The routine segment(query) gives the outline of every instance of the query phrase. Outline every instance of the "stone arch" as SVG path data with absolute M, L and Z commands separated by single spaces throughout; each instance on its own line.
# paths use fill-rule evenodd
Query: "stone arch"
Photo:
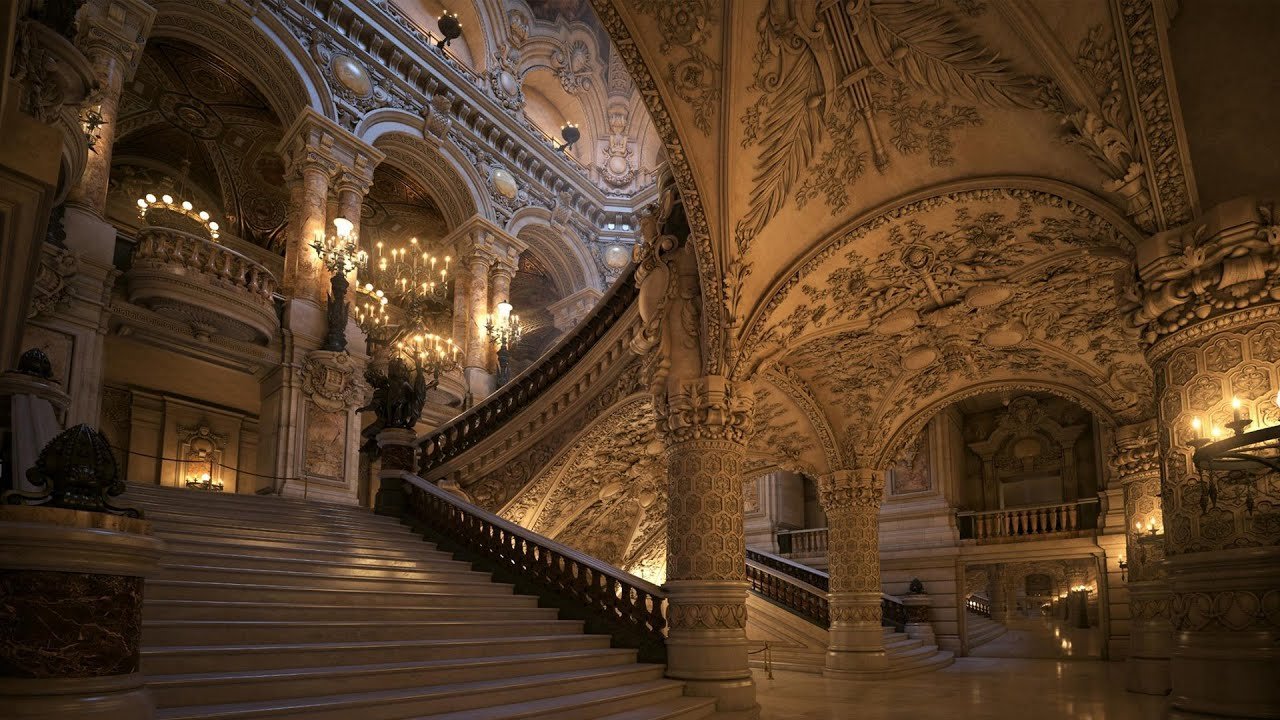
M 1096 389 L 1070 383 L 1049 381 L 1042 378 L 1015 378 L 997 379 L 973 384 L 957 390 L 932 402 L 903 419 L 901 423 L 891 429 L 887 440 L 873 460 L 873 467 L 887 467 L 909 441 L 938 413 L 961 400 L 1002 390 L 1025 392 L 1041 392 L 1066 399 L 1088 410 L 1099 423 L 1115 428 L 1119 423 L 1114 407 L 1109 405 L 1106 399 L 1099 396 Z
M 530 248 L 547 262 L 554 275 L 558 289 L 565 296 L 588 287 L 603 291 L 603 281 L 594 257 L 568 229 L 558 228 L 553 224 L 553 212 L 538 206 L 526 206 L 513 214 L 505 229 L 510 234 L 527 243 Z
M 335 104 L 319 69 L 299 42 L 273 13 L 258 13 L 248 16 L 228 4 L 209 0 L 171 1 L 156 3 L 157 14 L 149 37 L 178 39 L 201 48 L 231 65 L 259 86 L 286 128 L 307 107 L 329 118 L 335 118 Z
M 356 128 L 356 136 L 382 151 L 397 165 L 415 174 L 435 199 L 450 228 L 460 226 L 465 220 L 477 214 L 490 220 L 495 217 L 491 200 L 484 181 L 473 167 L 460 156 L 452 143 L 436 147 L 422 137 L 422 119 L 400 110 L 388 109 L 373 112 L 366 116 Z

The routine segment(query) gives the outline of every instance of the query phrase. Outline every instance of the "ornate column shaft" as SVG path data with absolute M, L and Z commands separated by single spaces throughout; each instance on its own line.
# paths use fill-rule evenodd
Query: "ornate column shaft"
M 742 504 L 742 469 L 750 427 L 753 396 L 750 388 L 717 375 L 690 380 L 668 380 L 665 392 L 655 393 L 659 432 L 665 444 L 669 484 L 667 583 L 669 601 L 668 676 L 686 681 L 686 693 L 717 698 L 717 717 L 758 717 L 747 653 L 745 551 Z
M 123 85 L 134 74 L 155 14 L 155 9 L 140 0 L 114 0 L 87 2 L 78 18 L 81 26 L 79 44 L 92 63 L 99 87 L 91 103 L 96 101 L 101 123 L 96 130 L 93 150 L 88 154 L 84 171 L 68 197 L 68 202 L 99 218 L 104 216 L 120 97 Z
M 494 260 L 493 255 L 481 246 L 473 246 L 470 253 L 464 258 L 468 271 L 468 289 L 469 293 L 467 316 L 470 320 L 466 345 L 466 369 L 488 372 L 488 340 L 485 327 L 485 322 L 490 311 L 489 300 L 489 287 L 490 273 Z
M 310 244 L 326 232 L 326 208 L 333 163 L 313 150 L 303 148 L 287 161 L 290 194 L 289 223 L 286 235 L 285 269 L 282 290 L 288 296 L 323 305 L 327 290 L 326 273 Z
M 1204 436 L 1231 421 L 1233 396 L 1255 427 L 1280 423 L 1280 409 L 1276 405 L 1280 356 L 1280 230 L 1273 207 L 1244 198 L 1221 204 L 1191 224 L 1151 236 L 1138 246 L 1138 308 L 1130 315 L 1149 345 L 1146 355 L 1155 375 L 1165 545 L 1170 591 L 1170 617 L 1175 634 L 1171 661 L 1172 717 L 1273 717 L 1280 704 L 1280 656 L 1280 571 L 1280 490 L 1276 473 L 1244 472 L 1238 475 L 1201 472 L 1192 461 L 1193 418 L 1199 418 Z
M 1169 662 L 1173 637 L 1168 611 L 1169 591 L 1164 563 L 1163 539 L 1145 531 L 1153 523 L 1163 528 L 1160 494 L 1160 466 L 1156 422 L 1149 421 L 1120 428 L 1116 433 L 1116 448 L 1111 460 L 1112 470 L 1123 487 L 1129 605 L 1129 653 L 1127 661 L 1128 690 L 1146 694 L 1163 695 L 1169 692 Z
M 883 498 L 883 473 L 869 469 L 837 471 L 818 478 L 819 500 L 827 516 L 830 587 L 829 603 L 831 624 L 824 676 L 854 676 L 882 672 L 887 666 L 883 641 L 878 524 L 879 509 Z
M 991 595 L 991 620 L 1007 625 L 1008 619 L 1009 599 L 1009 591 L 1008 582 L 1002 565 L 993 565 L 989 574 L 989 579 Z

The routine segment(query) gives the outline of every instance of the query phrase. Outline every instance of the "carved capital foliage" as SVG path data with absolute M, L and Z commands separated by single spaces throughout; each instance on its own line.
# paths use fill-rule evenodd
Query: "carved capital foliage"
M 1159 472 L 1159 449 L 1156 424 L 1153 420 L 1116 429 L 1115 447 L 1108 459 L 1112 469 L 1122 484 L 1126 484 L 1150 478 Z
M 362 377 L 358 364 L 346 352 L 315 351 L 307 356 L 302 363 L 302 381 L 304 393 L 321 409 L 332 412 L 355 407 L 367 396 L 369 389 Z
M 740 382 L 731 382 L 722 376 L 708 376 L 691 380 L 674 381 L 668 384 L 667 393 L 655 395 L 655 408 L 657 412 L 658 429 L 669 446 L 696 440 L 722 440 L 744 447 L 751 435 L 754 397 L 749 384 Z
M 818 477 L 819 500 L 824 510 L 829 513 L 853 509 L 878 509 L 883 499 L 884 492 L 882 474 L 878 471 L 867 469 L 860 469 L 851 471 L 837 471 Z
M 30 20 L 20 20 L 16 34 L 11 75 L 17 86 L 19 109 L 43 123 L 54 123 L 65 109 L 77 112 L 80 105 L 85 102 L 97 87 L 92 67 L 80 52 L 72 43 L 44 24 Z
M 1260 204 L 1251 198 L 1241 198 L 1218 205 L 1195 222 L 1156 234 L 1145 239 L 1138 248 L 1138 281 L 1132 292 L 1129 322 L 1142 330 L 1144 339 L 1149 343 L 1224 315 L 1280 301 L 1280 222 L 1273 203 Z
M 49 315 L 65 307 L 77 296 L 71 283 L 79 271 L 79 260 L 77 255 L 67 250 L 46 245 L 40 259 L 31 304 L 28 309 L 28 319 L 43 315 Z

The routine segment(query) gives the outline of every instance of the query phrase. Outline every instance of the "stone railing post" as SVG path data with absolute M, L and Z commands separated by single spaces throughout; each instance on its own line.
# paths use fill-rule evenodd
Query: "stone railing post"
M 375 497 L 374 513 L 396 517 L 402 516 L 405 506 L 405 498 L 402 475 L 406 473 L 414 473 L 415 446 L 416 434 L 412 429 L 402 428 L 385 428 L 376 436 L 381 458 L 381 468 L 379 472 L 380 484 Z
M 900 598 L 907 611 L 907 623 L 905 627 L 905 632 L 909 638 L 920 640 L 924 646 L 937 645 L 936 637 L 930 619 L 929 609 L 932 604 L 929 595 L 923 592 L 913 592 Z
M 20 498 L 44 503 L 36 506 L 0 505 L 0 605 L 6 609 L 0 623 L 0 704 L 7 718 L 87 718 L 105 720 L 150 720 L 155 708 L 140 671 L 144 578 L 157 570 L 163 543 L 152 536 L 150 523 L 131 516 L 139 513 L 109 506 L 107 492 L 121 493 L 125 486 L 105 436 L 81 424 L 60 434 L 41 451 L 31 477 L 39 491 L 6 496 L 8 502 Z
M 669 599 L 668 676 L 685 681 L 687 694 L 717 698 L 717 711 L 725 717 L 758 717 L 754 686 L 748 663 L 748 644 L 745 631 L 746 613 L 745 537 L 742 498 L 742 471 L 751 424 L 752 394 L 750 388 L 715 375 L 690 380 L 668 380 L 666 392 L 655 395 L 659 434 L 663 438 L 669 481 L 667 591 Z
M 819 499 L 828 519 L 828 555 L 830 582 L 830 630 L 824 675 L 838 677 L 883 671 L 887 666 L 883 640 L 879 551 L 879 511 L 883 496 L 883 473 L 870 469 L 836 471 L 818 478 Z
M 1201 472 L 1192 461 L 1193 418 L 1201 418 L 1201 437 L 1231 421 L 1233 396 L 1255 427 L 1280 421 L 1275 368 L 1280 360 L 1280 230 L 1273 205 L 1242 198 L 1220 204 L 1191 223 L 1147 237 L 1137 248 L 1137 306 L 1129 318 L 1142 332 L 1148 361 L 1154 373 L 1163 507 L 1163 535 L 1170 592 L 1168 609 L 1175 634 L 1170 664 L 1173 717 L 1272 718 L 1280 704 L 1279 661 L 1280 617 L 1275 604 L 1280 591 L 1280 526 L 1273 474 L 1255 472 L 1228 482 Z

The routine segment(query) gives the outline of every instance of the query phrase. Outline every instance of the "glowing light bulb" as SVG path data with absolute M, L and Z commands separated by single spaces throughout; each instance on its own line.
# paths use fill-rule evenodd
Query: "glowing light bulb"
M 156 203 L 157 199 L 155 195 L 150 193 L 145 196 L 147 203 L 151 204 Z
M 137 201 L 137 205 L 141 208 L 145 209 L 147 206 L 147 201 L 143 199 L 138 199 Z
M 208 221 L 210 217 L 208 212 L 204 211 L 200 211 L 198 215 L 202 221 Z
M 1200 436 L 1202 425 L 1201 419 L 1197 416 L 1192 418 L 1191 426 L 1196 438 Z
M 352 232 L 354 227 L 354 223 L 348 219 L 339 217 L 334 219 L 333 223 L 338 237 L 343 238 L 347 238 Z
M 171 195 L 166 194 L 161 196 L 161 200 L 167 205 L 171 205 L 173 203 L 173 199 Z
M 211 230 L 216 231 L 220 229 L 219 223 L 215 222 L 208 222 L 208 226 Z
M 194 208 L 190 201 L 183 201 L 180 206 L 186 211 L 190 211 Z

